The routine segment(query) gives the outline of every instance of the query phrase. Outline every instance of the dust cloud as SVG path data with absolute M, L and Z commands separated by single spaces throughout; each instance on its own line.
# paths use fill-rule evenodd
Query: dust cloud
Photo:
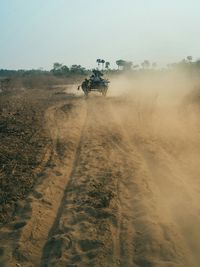
M 130 141 L 134 143 L 135 147 L 142 159 L 144 167 L 148 173 L 149 183 L 155 199 L 155 208 L 162 223 L 176 229 L 173 239 L 178 241 L 177 236 L 182 237 L 179 241 L 184 248 L 186 256 L 191 259 L 192 266 L 200 266 L 200 234 L 199 230 L 200 220 L 200 128 L 199 120 L 200 94 L 199 78 L 180 71 L 170 71 L 150 72 L 138 73 L 134 75 L 125 75 L 115 78 L 111 82 L 109 97 L 117 99 L 113 107 L 113 111 L 122 124 Z
M 45 111 L 45 129 L 49 132 L 51 143 L 47 160 L 52 167 L 45 172 L 45 178 L 36 186 L 35 191 L 43 197 L 44 201 L 33 196 L 31 215 L 21 233 L 19 244 L 13 258 L 8 257 L 12 267 L 19 263 L 25 266 L 91 266 L 186 267 L 200 267 L 200 234 L 199 230 L 200 220 L 200 134 L 199 115 L 200 101 L 199 78 L 193 74 L 170 70 L 160 71 L 143 70 L 110 77 L 110 86 L 107 97 L 103 97 L 94 91 L 88 97 L 84 97 L 82 91 L 77 91 L 77 86 L 70 85 L 53 95 L 61 100 Z M 11 252 L 14 245 L 9 243 L 6 251 Z M 22 260 L 17 255 L 25 255 Z M 38 227 L 33 227 L 36 221 Z

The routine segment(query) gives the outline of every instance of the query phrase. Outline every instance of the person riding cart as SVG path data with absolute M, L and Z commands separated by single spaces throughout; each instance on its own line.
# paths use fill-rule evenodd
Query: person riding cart
M 101 71 L 94 69 L 92 72 L 92 74 L 89 79 L 89 80 L 91 84 L 91 85 L 97 83 L 101 82 L 103 79 L 102 80 L 103 73 Z
M 92 70 L 92 74 L 89 78 L 89 79 L 86 78 L 78 88 L 79 91 L 80 87 L 81 87 L 85 94 L 87 96 L 89 92 L 93 91 L 97 91 L 101 93 L 102 93 L 103 96 L 107 96 L 106 95 L 108 88 L 109 81 L 106 79 L 104 79 L 102 78 L 103 74 L 102 72 L 96 69 L 94 69 Z

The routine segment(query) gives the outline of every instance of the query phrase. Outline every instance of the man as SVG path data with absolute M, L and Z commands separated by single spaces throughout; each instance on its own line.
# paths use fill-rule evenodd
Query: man
M 92 81 L 96 82 L 100 82 L 102 80 L 101 76 L 103 76 L 103 72 L 102 74 L 99 70 L 95 70 L 94 68 L 93 73 L 90 78 Z

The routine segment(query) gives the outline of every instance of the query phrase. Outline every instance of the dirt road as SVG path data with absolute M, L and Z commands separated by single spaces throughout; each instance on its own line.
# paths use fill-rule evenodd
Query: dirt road
M 86 100 L 81 97 L 72 97 L 68 100 L 47 110 L 46 115 L 46 125 L 52 140 L 52 146 L 48 152 L 49 157 L 40 183 L 29 198 L 31 213 L 24 226 L 14 231 L 7 228 L 3 229 L 11 234 L 10 240 L 7 244 L 7 250 L 4 254 L 6 266 L 18 266 L 87 267 L 91 266 L 113 267 L 117 266 L 126 267 L 200 267 L 200 239 L 199 180 L 200 168 L 198 156 L 200 140 L 197 131 L 190 126 L 191 135 L 187 132 L 189 118 L 182 121 L 173 114 L 169 124 L 166 117 L 145 107 L 141 111 L 135 103 L 121 98 L 91 96 Z M 179 126 L 173 124 L 174 120 L 180 122 Z M 13 232 L 16 240 L 13 246 Z

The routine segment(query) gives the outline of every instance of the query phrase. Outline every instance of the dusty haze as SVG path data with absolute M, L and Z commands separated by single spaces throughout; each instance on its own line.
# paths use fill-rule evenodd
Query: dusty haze
M 197 74 L 182 71 L 166 70 L 160 71 L 142 70 L 136 72 L 110 76 L 111 82 L 107 97 L 103 97 L 97 93 L 92 93 L 86 98 L 76 85 L 60 86 L 50 90 L 42 89 L 21 90 L 12 95 L 12 101 L 23 99 L 27 104 L 26 115 L 32 98 L 34 111 L 39 112 L 38 102 L 43 97 L 41 104 L 44 109 L 40 119 L 42 124 L 40 131 L 45 130 L 45 140 L 49 140 L 41 154 L 41 164 L 34 171 L 38 180 L 31 190 L 27 179 L 18 181 L 19 190 L 29 187 L 29 194 L 18 204 L 12 222 L 1 227 L 0 234 L 3 238 L 0 241 L 0 264 L 13 267 L 17 264 L 24 267 L 35 266 L 44 267 L 48 266 L 63 267 L 67 266 L 86 267 L 196 267 L 200 267 L 200 234 L 199 230 L 200 220 L 200 126 L 199 122 L 200 94 L 199 79 Z M 14 112 L 16 119 L 22 112 Z M 48 103 L 46 108 L 43 103 Z
M 190 266 L 200 266 L 200 236 L 199 232 L 200 218 L 200 128 L 199 120 L 200 94 L 199 77 L 179 71 L 171 71 L 165 72 L 160 71 L 160 74 L 156 73 L 136 74 L 133 76 L 122 76 L 112 80 L 111 87 L 109 94 L 114 100 L 114 96 L 120 96 L 119 103 L 116 103 L 113 110 L 116 116 L 121 122 L 127 134 L 129 140 L 133 142 L 144 162 L 145 169 L 148 171 L 150 187 L 154 195 L 154 207 L 162 223 L 176 229 L 174 233 L 174 240 L 184 247 L 186 253 L 191 260 Z M 150 201 L 147 197 L 146 202 Z

